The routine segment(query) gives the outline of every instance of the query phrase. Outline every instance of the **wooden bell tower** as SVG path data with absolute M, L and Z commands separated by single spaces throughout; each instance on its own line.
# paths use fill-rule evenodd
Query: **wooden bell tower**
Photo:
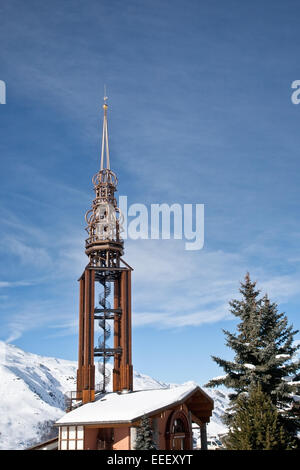
M 107 366 L 108 360 L 113 360 L 112 386 L 113 391 L 132 390 L 133 384 L 133 378 L 131 344 L 131 273 L 132 269 L 122 258 L 124 250 L 124 243 L 120 236 L 122 229 L 123 216 L 117 206 L 115 195 L 117 188 L 117 177 L 110 167 L 107 119 L 107 97 L 104 97 L 104 112 L 101 159 L 100 171 L 92 178 L 95 194 L 91 209 L 86 213 L 87 231 L 86 248 L 85 252 L 89 258 L 89 262 L 79 280 L 80 288 L 79 315 L 79 344 L 76 399 L 86 403 L 94 400 L 96 391 L 105 392 L 110 374 Z M 101 379 L 99 384 L 95 384 L 95 358 L 99 359 L 98 366 Z M 101 333 L 97 344 L 95 340 L 96 330 L 94 322 L 98 322 L 98 329 Z M 102 291 L 97 302 L 95 293 L 97 289 Z M 109 336 L 113 337 L 109 345 Z

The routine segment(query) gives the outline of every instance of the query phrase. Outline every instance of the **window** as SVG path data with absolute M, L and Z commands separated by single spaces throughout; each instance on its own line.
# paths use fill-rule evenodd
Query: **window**
M 185 429 L 183 421 L 180 419 L 175 419 L 173 427 L 173 432 L 174 434 L 179 433 L 184 433 L 185 431 Z
M 84 450 L 84 430 L 83 426 L 64 426 L 60 428 L 60 437 L 59 441 L 61 446 L 59 446 L 60 450 Z

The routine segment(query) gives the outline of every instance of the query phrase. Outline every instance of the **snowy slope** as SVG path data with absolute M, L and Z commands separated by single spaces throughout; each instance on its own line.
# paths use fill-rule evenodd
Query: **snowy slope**
M 216 436 L 227 433 L 227 428 L 222 422 L 222 416 L 228 407 L 229 403 L 228 392 L 225 390 L 211 389 L 203 388 L 207 393 L 214 401 L 214 408 L 213 415 L 209 424 L 208 425 L 207 430 L 208 436 Z
M 51 436 L 51 423 L 57 420 L 64 414 L 65 400 L 64 393 L 76 389 L 76 372 L 77 366 L 76 362 L 53 358 L 45 357 L 25 352 L 14 346 L 0 342 L 0 449 L 22 449 Z M 225 429 L 220 418 L 229 401 L 226 394 L 220 391 L 206 390 L 215 401 L 215 409 L 213 417 L 208 429 L 208 433 L 213 435 L 223 433 Z M 146 375 L 134 371 L 134 390 L 142 390 L 160 388 L 170 388 L 168 384 L 158 381 Z

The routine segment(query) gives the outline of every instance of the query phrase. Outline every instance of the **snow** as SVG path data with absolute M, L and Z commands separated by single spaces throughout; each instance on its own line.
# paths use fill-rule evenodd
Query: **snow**
M 213 414 L 210 421 L 207 426 L 207 431 L 208 437 L 213 436 L 218 436 L 219 434 L 223 434 L 227 433 L 227 429 L 226 425 L 222 422 L 222 418 L 226 410 L 229 406 L 229 392 L 224 389 L 209 389 L 203 388 L 209 395 L 214 401 L 214 407 Z
M 245 363 L 244 366 L 245 367 L 249 369 L 253 370 L 257 367 L 255 365 L 247 363 Z
M 226 375 L 222 375 L 214 377 L 212 380 L 223 380 L 227 378 L 227 373 Z
M 276 354 L 276 359 L 290 359 L 291 357 L 291 355 L 287 354 L 278 354 L 277 356 Z
M 5 350 L 5 354 L 1 354 L 0 375 L 1 384 L 0 393 L 0 412 L 1 416 L 0 431 L 0 449 L 24 448 L 36 440 L 38 436 L 42 436 L 48 421 L 53 422 L 63 414 L 65 391 L 74 387 L 74 364 L 68 361 L 45 358 L 32 354 L 26 353 L 16 347 L 2 343 L 1 351 Z
M 18 348 L 0 341 L 0 413 L 1 417 L 0 426 L 0 449 L 22 449 L 48 438 L 51 425 L 65 414 L 65 393 L 76 388 L 76 374 L 77 362 L 41 356 L 25 352 Z M 204 389 L 213 400 L 215 407 L 211 421 L 208 426 L 208 436 L 226 432 L 226 427 L 221 421 L 221 417 L 229 403 L 228 392 L 214 389 Z M 169 389 L 177 386 L 158 381 L 151 377 L 134 371 L 134 390 Z M 184 384 L 187 388 L 196 384 L 190 383 Z
M 71 424 L 75 423 L 82 424 L 107 423 L 130 422 L 148 413 L 159 410 L 173 404 L 180 402 L 198 388 L 195 384 L 188 383 L 183 385 L 167 389 L 160 389 L 140 391 L 125 394 L 113 393 L 108 393 L 100 395 L 94 402 L 86 404 L 66 414 L 56 422 L 58 424 Z

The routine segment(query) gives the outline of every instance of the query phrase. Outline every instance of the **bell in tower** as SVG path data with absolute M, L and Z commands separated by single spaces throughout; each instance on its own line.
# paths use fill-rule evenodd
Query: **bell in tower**
M 118 182 L 115 174 L 110 168 L 107 117 L 107 97 L 104 97 L 104 110 L 101 161 L 100 170 L 94 176 L 92 180 L 94 186 L 95 196 L 91 208 L 85 215 L 88 237 L 86 241 L 85 252 L 89 258 L 89 262 L 79 280 L 80 286 L 79 319 L 79 348 L 76 399 L 86 403 L 94 400 L 96 391 L 105 392 L 111 375 L 107 365 L 109 361 L 113 360 L 112 385 L 113 391 L 132 390 L 131 316 L 131 273 L 132 269 L 122 258 L 124 250 L 124 243 L 121 237 L 123 217 L 117 205 L 115 194 Z M 101 378 L 99 383 L 95 385 L 95 358 L 99 358 L 97 366 Z M 100 290 L 99 296 L 95 295 Z

